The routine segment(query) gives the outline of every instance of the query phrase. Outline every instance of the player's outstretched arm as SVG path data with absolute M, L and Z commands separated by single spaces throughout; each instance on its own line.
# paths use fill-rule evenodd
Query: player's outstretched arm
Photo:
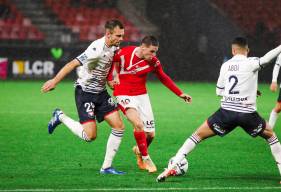
M 57 74 L 53 79 L 51 79 L 44 83 L 41 89 L 41 92 L 45 93 L 54 89 L 59 82 L 68 74 L 74 69 L 80 65 L 80 62 L 76 59 L 73 60 L 65 65 Z
M 264 56 L 260 58 L 260 66 L 263 67 L 267 65 L 265 64 L 267 64 L 273 59 L 277 57 L 281 52 L 281 45 L 279 45 L 279 46 L 265 54 Z
M 169 76 L 165 73 L 160 65 L 156 68 L 156 71 L 155 71 L 158 78 L 161 82 L 163 84 L 173 92 L 181 98 L 187 103 L 191 103 L 192 101 L 192 97 L 189 95 L 182 92 Z

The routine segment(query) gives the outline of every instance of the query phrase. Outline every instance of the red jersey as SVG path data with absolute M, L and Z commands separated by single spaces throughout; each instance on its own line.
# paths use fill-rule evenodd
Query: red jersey
M 135 46 L 128 46 L 119 50 L 115 55 L 113 59 L 113 64 L 108 76 L 108 80 L 113 80 L 114 67 L 117 73 L 118 73 L 120 84 L 114 86 L 114 90 L 113 94 L 114 96 L 123 95 L 135 96 L 136 95 L 147 94 L 146 84 L 147 78 L 148 73 L 153 72 L 157 75 L 158 79 L 167 87 L 177 95 L 179 96 L 183 93 L 163 70 L 160 62 L 157 57 L 152 57 L 151 61 L 147 61 L 136 56 L 135 52 L 139 48 Z

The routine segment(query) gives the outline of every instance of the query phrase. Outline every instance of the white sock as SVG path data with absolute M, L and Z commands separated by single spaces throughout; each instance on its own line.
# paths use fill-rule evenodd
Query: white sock
M 277 164 L 278 170 L 279 168 L 280 176 L 281 174 L 281 147 L 280 142 L 279 142 L 277 137 L 275 135 L 273 136 L 267 140 L 270 146 L 271 151 L 274 158 Z
M 278 118 L 278 116 L 279 114 L 274 111 L 276 110 L 273 109 L 270 115 L 269 122 L 270 127 L 273 129 Z
M 59 117 L 60 121 L 66 125 L 72 132 L 73 133 L 83 140 L 87 141 L 87 142 L 91 141 L 88 137 L 86 133 L 83 128 L 83 127 L 79 122 L 75 121 L 63 113 L 64 114 L 59 115 Z
M 102 167 L 102 169 L 105 169 L 111 167 L 112 163 L 117 151 L 118 151 L 120 144 L 121 143 L 124 131 L 117 130 L 113 128 L 112 127 L 112 131 L 108 139 L 106 151 L 105 158 Z
M 177 164 L 181 162 L 196 146 L 201 140 L 196 134 L 192 134 L 185 142 L 182 146 L 178 151 L 174 159 L 172 166 L 173 167 Z

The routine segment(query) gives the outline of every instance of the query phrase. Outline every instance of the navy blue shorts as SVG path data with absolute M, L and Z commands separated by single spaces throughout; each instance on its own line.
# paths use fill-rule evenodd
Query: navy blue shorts
M 246 132 L 253 137 L 255 137 L 264 131 L 264 130 L 266 126 L 266 122 L 257 112 L 251 113 L 246 113 L 238 112 L 227 110 L 221 108 L 208 118 L 207 122 L 209 126 L 217 135 L 222 136 L 226 135 L 227 134 L 233 130 L 238 126 L 240 126 Z
M 75 90 L 75 97 L 76 105 L 80 121 L 80 123 L 84 123 L 90 121 L 95 121 L 95 119 L 99 122 L 103 121 L 105 116 L 110 113 L 116 110 L 117 110 L 117 105 L 112 98 L 108 93 L 106 90 L 100 93 L 94 94 L 95 93 L 84 92 L 80 86 L 77 86 Z

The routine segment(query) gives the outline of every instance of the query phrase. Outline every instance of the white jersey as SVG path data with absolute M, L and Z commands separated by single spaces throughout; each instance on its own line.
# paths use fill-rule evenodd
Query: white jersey
M 277 82 L 278 77 L 281 65 L 281 55 L 280 53 L 277 59 L 273 70 L 272 77 L 272 82 Z M 280 89 L 281 87 L 281 82 L 280 84 Z
M 221 100 L 221 107 L 224 109 L 238 112 L 251 113 L 256 111 L 257 84 L 258 78 L 258 70 L 260 67 L 259 58 L 248 58 L 243 55 L 236 55 L 226 62 L 221 66 L 220 75 L 217 84 L 217 94 L 223 96 Z
M 108 47 L 105 43 L 105 36 L 91 43 L 91 45 L 80 55 L 75 59 L 78 59 L 81 64 L 78 73 L 78 78 L 74 86 L 80 85 L 83 91 L 87 92 L 96 93 L 100 93 L 106 89 L 106 79 L 111 66 L 114 54 L 118 47 Z

